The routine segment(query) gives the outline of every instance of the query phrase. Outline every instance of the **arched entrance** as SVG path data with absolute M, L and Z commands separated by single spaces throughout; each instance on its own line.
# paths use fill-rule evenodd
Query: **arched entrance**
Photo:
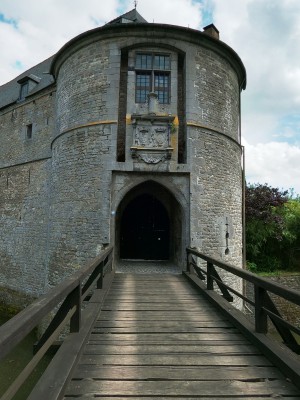
M 170 239 L 170 223 L 168 214 L 166 208 L 157 198 L 150 194 L 145 193 L 138 196 L 131 201 L 126 207 L 123 212 L 121 220 L 120 255 L 121 259 L 167 260 L 169 259 Z
M 184 257 L 183 250 L 185 244 L 183 244 L 183 226 L 184 226 L 182 209 L 176 198 L 165 186 L 153 181 L 146 181 L 136 186 L 128 192 L 121 201 L 117 209 L 115 231 L 116 257 L 121 259 L 142 260 L 169 260 L 180 265 Z

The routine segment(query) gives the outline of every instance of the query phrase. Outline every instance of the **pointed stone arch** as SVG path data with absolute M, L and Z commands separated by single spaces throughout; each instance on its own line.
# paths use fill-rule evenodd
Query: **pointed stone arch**
M 115 234 L 116 256 L 118 259 L 123 258 L 153 260 L 168 260 L 182 266 L 184 262 L 184 250 L 187 244 L 186 209 L 170 190 L 164 185 L 153 180 L 146 180 L 146 181 L 138 183 L 129 189 L 120 200 L 116 208 L 115 225 Z

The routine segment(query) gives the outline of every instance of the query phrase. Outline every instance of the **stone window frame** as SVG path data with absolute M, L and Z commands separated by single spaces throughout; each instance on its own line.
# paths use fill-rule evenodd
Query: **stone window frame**
M 34 124 L 30 123 L 26 125 L 26 129 L 25 133 L 26 137 L 27 140 L 31 140 L 33 136 L 33 125 Z
M 32 74 L 23 77 L 16 82 L 20 85 L 19 96 L 17 101 L 19 102 L 24 101 L 29 94 L 39 83 L 41 79 L 41 78 Z
M 18 100 L 21 101 L 25 99 L 29 92 L 29 80 L 27 80 L 19 85 L 21 86 L 20 87 L 19 98 Z
M 159 104 L 170 104 L 171 98 L 171 55 L 163 52 L 143 51 L 137 51 L 135 54 L 135 71 L 136 75 L 135 84 L 135 102 L 141 104 L 148 102 L 148 94 L 151 92 L 157 93 Z M 156 62 L 158 58 L 158 64 Z

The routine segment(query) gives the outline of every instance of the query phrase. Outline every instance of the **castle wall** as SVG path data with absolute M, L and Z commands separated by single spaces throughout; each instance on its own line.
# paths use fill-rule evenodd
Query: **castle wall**
M 51 143 L 53 135 L 55 123 L 54 105 L 55 99 L 55 91 L 51 90 L 45 90 L 42 94 L 37 94 L 30 99 L 9 107 L 0 112 L 0 129 L 1 135 L 0 158 L 0 168 L 28 162 L 35 160 L 46 158 L 51 156 Z M 31 138 L 27 138 L 27 126 L 32 124 L 32 134 Z
M 173 260 L 185 268 L 185 246 L 190 245 L 214 257 L 242 267 L 242 187 L 240 133 L 239 129 L 241 73 L 236 66 L 239 62 L 228 57 L 227 50 L 213 51 L 219 47 L 218 41 L 195 40 L 196 32 L 180 31 L 173 27 L 152 29 L 149 24 L 147 29 L 136 26 L 122 27 L 84 36 L 64 48 L 54 61 L 55 84 L 25 100 L 3 110 L 0 116 L 1 139 L 3 145 L 0 149 L 0 204 L 4 229 L 0 233 L 0 253 L 4 267 L 0 271 L 0 284 L 35 295 L 54 285 L 95 256 L 109 244 L 118 244 L 117 232 L 119 216 L 115 214 L 130 190 L 144 183 L 161 185 L 166 208 L 172 219 L 173 239 Z M 148 104 L 135 104 L 135 54 L 139 51 L 160 52 L 170 55 L 170 104 L 158 105 L 156 118 L 150 116 Z M 117 139 L 120 132 L 124 158 L 123 162 L 117 162 Z M 126 84 L 126 100 L 120 92 Z M 119 100 L 124 110 L 119 114 Z M 143 147 L 151 147 L 143 154 Z M 239 289 L 239 282 L 234 282 L 235 287 Z M 27 131 L 31 124 L 31 136 Z M 121 54 L 123 54 L 121 74 Z
M 75 269 L 80 267 L 88 260 L 98 255 L 106 244 L 110 243 L 110 210 L 111 172 L 108 165 L 116 156 L 115 138 L 117 107 L 117 85 L 113 83 L 119 79 L 119 65 L 114 69 L 114 49 L 110 49 L 109 43 L 96 42 L 80 49 L 65 61 L 60 70 L 57 81 L 57 125 L 56 138 L 53 143 L 52 150 L 51 231 L 49 239 L 49 285 L 55 284 Z M 115 101 L 109 101 L 113 97 Z M 107 120 L 113 117 L 113 121 Z
M 191 196 L 190 200 L 191 218 L 191 246 L 195 247 L 204 253 L 228 263 L 242 268 L 242 180 L 240 136 L 239 125 L 239 85 L 237 76 L 228 61 L 223 58 L 204 48 L 194 48 L 192 52 L 187 55 L 187 83 L 187 117 L 188 158 L 191 169 Z M 242 290 L 241 279 L 229 275 L 225 280 L 237 290 Z
M 118 110 L 119 71 L 120 67 L 120 51 L 112 44 L 108 41 L 103 41 L 99 40 L 82 48 L 70 56 L 63 64 L 59 71 L 57 82 L 57 100 L 56 104 L 57 120 L 57 135 L 68 129 L 98 121 L 109 120 L 117 120 Z
M 0 258 L 1 262 L 0 275 L 0 285 L 33 297 L 37 296 L 44 292 L 47 276 L 47 260 L 49 209 L 49 185 L 51 173 L 51 144 L 54 128 L 54 111 L 55 91 L 51 88 L 33 96 L 30 100 L 21 102 L 2 110 L 0 114 L 0 131 L 1 135 L 0 158 L 0 214 L 1 218 L 0 241 Z M 32 125 L 31 137 L 27 136 L 27 125 Z
M 242 256 L 242 188 L 241 151 L 239 141 L 239 85 L 237 77 L 227 60 L 226 60 L 206 49 L 190 48 L 187 57 L 187 116 L 188 158 L 191 170 L 191 244 L 214 257 L 221 258 L 236 265 L 241 266 Z M 229 237 L 226 245 L 226 222 Z
M 240 117 L 239 104 L 240 100 L 239 95 L 240 91 L 238 78 L 232 67 L 226 59 L 208 49 L 192 46 L 186 56 L 187 62 L 187 79 L 186 83 L 187 87 L 187 100 L 186 115 L 187 121 L 197 123 L 227 135 L 236 141 L 240 141 L 239 132 L 239 121 Z
M 101 252 L 103 245 L 109 243 L 110 229 L 109 224 L 110 210 L 111 172 L 104 167 L 107 161 L 111 156 L 110 152 L 111 146 L 111 138 L 113 127 L 109 125 L 101 125 L 72 130 L 56 139 L 53 144 L 51 198 L 50 225 L 49 250 L 49 285 L 59 283 L 63 276 L 69 275 L 73 270 L 80 267 L 88 260 L 93 258 Z
M 0 170 L 0 211 L 1 219 L 0 242 L 0 257 L 1 261 L 0 276 L 0 286 L 6 286 L 14 290 L 26 293 L 32 296 L 37 296 L 44 292 L 47 275 L 47 266 L 45 256 L 47 254 L 49 213 L 49 177 L 51 169 L 51 160 L 45 160 L 28 163 L 24 165 L 7 168 Z

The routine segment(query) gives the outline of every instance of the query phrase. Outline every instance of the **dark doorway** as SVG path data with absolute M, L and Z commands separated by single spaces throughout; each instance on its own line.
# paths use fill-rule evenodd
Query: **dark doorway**
M 124 210 L 121 218 L 120 241 L 120 258 L 125 259 L 163 260 L 169 260 L 170 236 L 170 223 L 167 211 L 161 202 L 155 197 L 150 194 L 141 194 L 135 198 L 128 204 Z

